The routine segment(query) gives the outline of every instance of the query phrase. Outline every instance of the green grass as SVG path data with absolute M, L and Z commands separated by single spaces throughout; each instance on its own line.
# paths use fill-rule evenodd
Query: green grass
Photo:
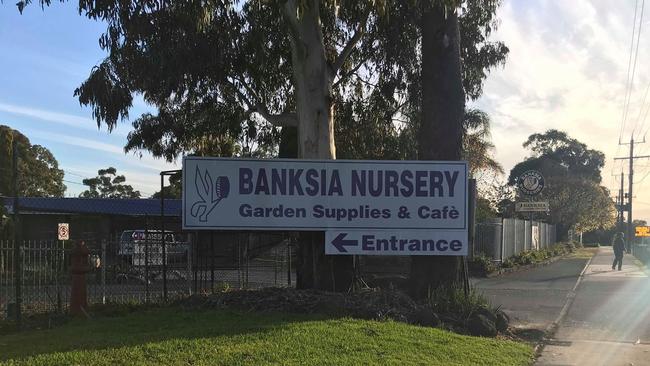
M 101 317 L 86 321 L 78 320 L 50 330 L 37 330 L 0 336 L 0 364 L 7 365 L 223 365 L 258 365 L 262 364 L 301 365 L 367 365 L 371 364 L 466 365 L 529 365 L 532 361 L 532 349 L 530 345 L 510 341 L 463 336 L 438 329 L 419 327 L 397 322 L 382 322 L 346 319 L 330 319 L 320 316 L 244 313 L 217 310 L 209 311 L 184 311 L 178 308 L 163 308 L 142 311 L 118 317 Z

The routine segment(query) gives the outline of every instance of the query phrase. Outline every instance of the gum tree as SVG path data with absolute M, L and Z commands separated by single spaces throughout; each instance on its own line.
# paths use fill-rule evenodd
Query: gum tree
M 127 151 L 144 149 L 171 161 L 183 153 L 209 152 L 230 156 L 240 151 L 236 145 L 249 138 L 272 154 L 279 139 L 279 155 L 287 157 L 333 159 L 337 157 L 335 130 L 360 131 L 377 138 L 378 143 L 387 146 L 385 137 L 393 135 L 394 118 L 419 109 L 421 95 L 419 79 L 422 59 L 419 47 L 421 43 L 422 6 L 439 3 L 461 14 L 461 28 L 467 35 L 461 49 L 467 64 L 463 86 L 470 95 L 478 95 L 487 70 L 504 60 L 507 49 L 501 44 L 486 41 L 498 2 L 485 0 L 450 1 L 345 1 L 325 0 L 227 1 L 82 1 L 77 4 L 81 15 L 107 23 L 107 28 L 99 43 L 107 53 L 106 59 L 92 70 L 90 76 L 75 92 L 82 104 L 90 106 L 98 123 L 112 127 L 127 116 L 136 93 L 158 109 L 156 114 L 145 114 L 136 119 L 126 147 Z M 300 287 L 347 290 L 351 274 L 350 257 L 324 258 L 322 236 L 314 238 L 307 235 L 309 245 L 303 243 L 298 283 Z M 414 126 L 407 135 L 400 137 L 402 147 L 410 145 L 419 128 L 418 118 L 407 123 Z M 20 1 L 18 5 L 21 11 L 30 1 Z M 40 0 L 41 5 L 48 5 L 50 0 Z M 384 150 L 377 150 L 378 155 L 386 156 Z

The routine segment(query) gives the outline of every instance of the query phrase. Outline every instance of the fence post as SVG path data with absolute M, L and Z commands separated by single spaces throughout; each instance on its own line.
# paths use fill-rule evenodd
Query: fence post
M 145 302 L 149 304 L 150 298 L 150 291 L 149 287 L 150 277 L 150 262 L 149 253 L 150 249 L 149 236 L 150 238 L 149 231 L 149 222 L 148 217 L 149 216 L 145 215 L 145 251 L 144 256 L 145 278 Z M 135 251 L 135 243 L 134 245 L 134 253 Z
M 14 276 L 15 284 L 15 301 L 16 321 L 19 328 L 21 327 L 22 319 L 22 297 L 23 267 L 23 245 L 18 241 L 14 241 L 15 253 L 15 272 Z
M 101 242 L 101 278 L 102 300 L 102 304 L 106 304 L 106 274 L 107 256 L 107 252 L 106 248 L 107 246 L 106 239 L 102 239 Z
M 503 217 L 501 221 L 502 223 L 502 231 L 500 247 L 501 247 L 500 254 L 500 262 L 503 263 L 504 257 L 504 252 L 506 236 L 506 219 L 504 218 Z
M 188 235 L 188 246 L 186 252 L 187 269 L 186 280 L 187 278 L 188 293 L 191 297 L 192 293 L 192 258 L 195 240 L 191 240 L 193 239 L 193 235 Z
M 291 271 L 291 245 L 292 243 L 291 238 L 287 243 L 287 278 L 288 286 L 290 287 L 292 286 Z
M 215 273 L 214 252 L 214 233 L 212 230 L 210 233 L 210 269 L 211 293 L 214 294 L 215 290 L 215 283 L 214 285 L 215 277 Z

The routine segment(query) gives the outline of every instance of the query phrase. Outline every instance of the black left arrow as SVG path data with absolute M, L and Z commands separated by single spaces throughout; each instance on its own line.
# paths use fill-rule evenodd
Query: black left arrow
M 342 253 L 346 253 L 348 252 L 346 248 L 344 247 L 349 246 L 357 246 L 358 244 L 357 240 L 344 240 L 348 233 L 341 233 L 335 237 L 331 242 L 334 247 L 340 252 Z

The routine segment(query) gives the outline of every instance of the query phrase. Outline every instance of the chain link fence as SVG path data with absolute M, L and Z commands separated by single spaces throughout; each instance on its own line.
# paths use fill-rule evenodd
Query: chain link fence
M 556 230 L 555 225 L 541 222 L 517 219 L 513 218 L 504 218 L 482 223 L 476 224 L 474 244 L 471 249 L 471 256 L 484 255 L 500 262 L 524 251 L 547 248 L 552 246 L 557 243 Z

